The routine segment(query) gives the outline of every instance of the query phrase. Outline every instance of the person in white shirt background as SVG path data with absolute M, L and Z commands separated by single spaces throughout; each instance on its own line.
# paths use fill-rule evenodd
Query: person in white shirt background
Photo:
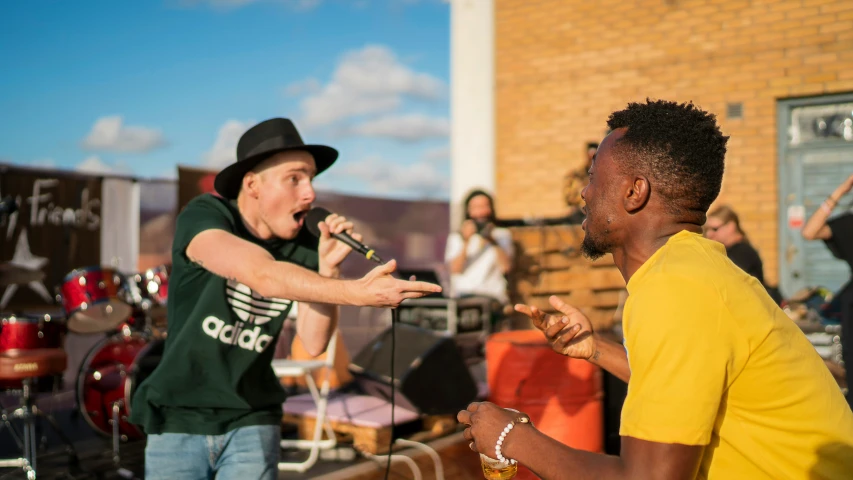
M 446 243 L 445 259 L 450 271 L 450 293 L 451 297 L 483 296 L 492 298 L 503 306 L 509 303 L 506 276 L 511 268 L 513 253 L 513 245 L 511 232 L 505 228 L 497 227 L 493 199 L 489 193 L 478 189 L 469 193 L 464 203 L 465 218 L 458 231 L 450 234 Z

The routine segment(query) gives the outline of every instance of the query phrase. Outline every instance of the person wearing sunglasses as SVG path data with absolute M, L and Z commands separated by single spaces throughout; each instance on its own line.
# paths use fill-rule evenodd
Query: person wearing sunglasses
M 747 273 L 755 277 L 764 285 L 763 264 L 759 254 L 749 241 L 740 224 L 739 217 L 732 208 L 726 205 L 721 205 L 710 212 L 704 227 L 705 238 L 719 242 L 725 246 L 727 255 L 731 261 Z

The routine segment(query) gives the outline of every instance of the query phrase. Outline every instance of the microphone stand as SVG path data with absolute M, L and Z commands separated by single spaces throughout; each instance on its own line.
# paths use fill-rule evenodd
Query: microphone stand
M 387 456 L 385 473 L 384 474 L 384 480 L 388 480 L 392 464 L 393 452 L 393 448 L 395 441 L 395 431 L 396 427 L 395 420 L 395 396 L 396 382 L 395 367 L 396 345 L 396 325 L 399 320 L 399 312 L 398 308 L 391 308 L 391 313 L 392 317 L 390 331 L 391 335 L 390 344 L 390 365 L 389 372 L 391 380 L 390 391 L 391 419 L 391 429 L 389 441 L 389 450 Z M 382 264 L 386 264 L 376 255 L 372 255 L 372 260 Z
M 392 317 L 390 331 L 390 365 L 389 372 L 391 381 L 390 384 L 390 400 L 391 410 L 389 448 L 384 476 L 384 480 L 388 480 L 392 463 L 392 458 L 393 448 L 395 441 L 395 398 L 396 382 L 395 367 L 396 345 L 396 325 L 399 320 L 399 312 L 398 308 L 390 308 Z M 383 261 L 372 249 L 362 248 L 358 246 L 354 246 L 354 250 L 359 252 L 371 261 L 384 266 L 387 262 Z M 342 238 L 336 237 L 340 240 Z
M 392 463 L 393 446 L 395 442 L 395 388 L 396 380 L 394 367 L 395 363 L 395 352 L 396 336 L 395 327 L 399 319 L 399 312 L 397 308 L 392 308 L 391 335 L 390 349 L 391 353 L 390 369 L 391 385 L 390 399 L 391 409 L 391 431 L 389 443 L 389 449 L 387 459 L 386 468 L 384 476 L 384 480 L 388 480 Z

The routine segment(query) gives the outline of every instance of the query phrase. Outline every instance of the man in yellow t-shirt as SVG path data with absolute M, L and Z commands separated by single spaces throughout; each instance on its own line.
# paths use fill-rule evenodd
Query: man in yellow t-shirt
M 577 451 L 541 434 L 520 414 L 486 403 L 476 403 L 458 414 L 473 449 L 492 457 L 517 460 L 544 479 L 655 479 L 659 478 L 764 479 L 853 479 L 853 415 L 831 374 L 803 333 L 775 304 L 758 281 L 730 262 L 723 246 L 700 235 L 707 210 L 720 191 L 727 138 L 719 131 L 715 117 L 691 105 L 651 100 L 612 114 L 608 122 L 612 130 L 599 147 L 584 194 L 586 205 L 584 253 L 593 259 L 610 252 L 627 283 L 628 297 L 623 315 L 624 346 L 597 336 L 584 314 L 552 296 L 551 303 L 563 316 L 549 316 L 534 307 L 517 305 L 545 334 L 556 351 L 572 357 L 586 359 L 629 383 L 621 421 L 622 448 L 619 457 Z

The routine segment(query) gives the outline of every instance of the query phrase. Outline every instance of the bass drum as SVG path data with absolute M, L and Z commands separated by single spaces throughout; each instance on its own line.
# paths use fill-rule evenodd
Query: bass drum
M 128 335 L 118 334 L 106 338 L 96 344 L 84 360 L 79 371 L 76 390 L 78 405 L 83 416 L 89 425 L 97 432 L 107 436 L 112 436 L 112 420 L 114 406 L 118 408 L 119 432 L 123 440 L 143 439 L 144 435 L 140 428 L 126 421 L 131 411 L 131 402 L 132 396 L 139 384 L 152 373 L 162 357 L 164 342 L 139 333 L 133 333 Z

